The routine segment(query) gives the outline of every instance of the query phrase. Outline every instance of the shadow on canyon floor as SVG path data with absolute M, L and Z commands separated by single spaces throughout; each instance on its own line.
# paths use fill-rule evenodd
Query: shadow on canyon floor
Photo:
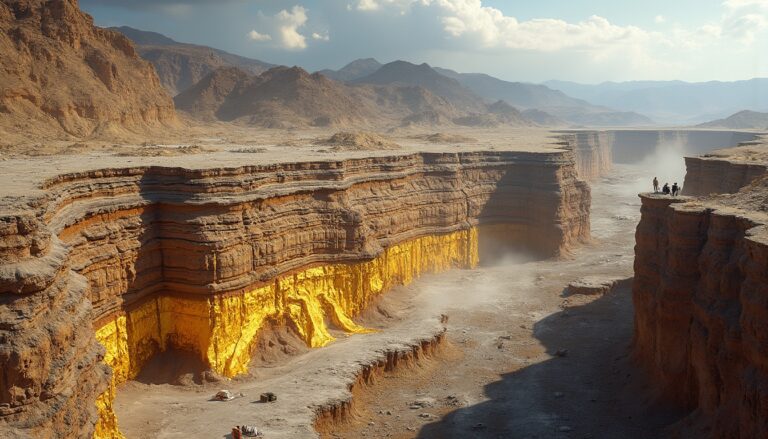
M 613 292 L 584 305 L 566 308 L 535 323 L 534 334 L 553 358 L 501 376 L 501 380 L 485 385 L 487 401 L 455 410 L 436 422 L 423 426 L 417 436 L 423 439 L 446 438 L 623 438 L 652 438 L 662 436 L 664 428 L 685 416 L 680 411 L 656 404 L 641 371 L 633 365 L 629 354 L 634 326 L 630 282 L 622 282 Z

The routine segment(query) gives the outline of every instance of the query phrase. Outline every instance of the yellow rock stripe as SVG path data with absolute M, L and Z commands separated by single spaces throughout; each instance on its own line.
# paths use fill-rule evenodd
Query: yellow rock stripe
M 270 284 L 245 292 L 202 298 L 181 298 L 167 293 L 151 299 L 106 323 L 96 331 L 97 340 L 106 348 L 105 363 L 113 369 L 113 378 L 108 389 L 97 401 L 100 417 L 94 437 L 100 439 L 122 439 L 112 406 L 117 386 L 135 377 L 152 356 L 170 347 L 198 353 L 203 361 L 217 373 L 230 377 L 246 372 L 261 328 L 269 321 L 292 324 L 309 347 L 320 347 L 334 341 L 325 322 L 329 319 L 336 327 L 349 333 L 364 333 L 372 331 L 358 325 L 351 319 L 360 313 L 380 294 L 397 285 L 406 285 L 423 273 L 436 273 L 455 267 L 473 268 L 478 262 L 478 231 L 474 228 L 442 235 L 426 236 L 389 247 L 377 258 L 364 262 L 323 265 L 280 277 Z

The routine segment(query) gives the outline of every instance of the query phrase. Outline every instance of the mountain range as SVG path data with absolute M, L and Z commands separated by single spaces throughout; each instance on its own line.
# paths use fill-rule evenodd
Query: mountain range
M 316 72 L 335 81 L 353 84 L 386 85 L 405 85 L 425 88 L 437 96 L 445 98 L 453 105 L 465 112 L 482 113 L 485 105 L 502 100 L 517 108 L 525 110 L 540 123 L 563 125 L 592 125 L 625 126 L 648 125 L 653 123 L 650 119 L 630 111 L 617 111 L 568 96 L 564 93 L 541 85 L 505 81 L 482 74 L 461 74 L 451 70 L 399 61 L 383 64 L 372 58 L 355 60 L 338 70 L 323 70 Z M 258 75 L 275 66 L 265 62 L 235 55 L 213 48 L 177 42 L 161 34 L 124 27 L 114 28 L 135 41 L 138 52 L 155 66 L 162 83 L 172 95 L 176 95 L 191 87 L 210 73 L 222 67 L 236 67 L 247 73 Z M 438 114 L 423 115 L 436 120 L 443 116 Z M 518 117 L 525 118 L 521 113 Z
M 618 109 L 622 111 L 633 111 L 647 115 L 660 123 L 685 125 L 699 123 L 726 117 L 741 110 L 768 111 L 768 78 L 756 78 L 748 80 L 729 82 L 714 81 L 697 83 L 691 83 L 680 81 L 652 81 L 610 82 L 594 85 L 588 85 L 562 81 L 549 81 L 544 84 L 574 97 L 586 100 L 592 103 Z
M 275 65 L 255 59 L 239 56 L 217 49 L 205 46 L 177 42 L 159 33 L 144 31 L 124 26 L 110 29 L 121 33 L 133 41 L 137 51 L 141 57 L 153 64 L 163 86 L 174 96 L 190 87 L 218 68 L 223 67 L 236 67 L 248 73 L 259 74 L 275 66 Z
M 617 111 L 606 107 L 594 105 L 584 100 L 573 98 L 562 92 L 543 85 L 505 81 L 485 74 L 473 73 L 459 73 L 445 68 L 433 67 L 433 73 L 457 81 L 449 86 L 453 89 L 467 91 L 479 98 L 488 102 L 502 100 L 518 108 L 529 111 L 528 115 L 535 115 L 538 120 L 550 124 L 565 125 L 626 126 L 652 125 L 654 121 L 640 114 L 629 111 Z M 322 70 L 318 72 L 338 80 L 358 83 L 362 82 L 381 81 L 385 72 L 375 75 L 384 65 L 372 58 L 355 60 L 338 70 Z M 385 78 L 391 82 L 398 78 Z M 441 83 L 450 84 L 443 79 Z
M 486 104 L 472 95 L 457 91 L 453 94 L 440 95 L 435 91 L 445 91 L 443 81 L 450 78 L 434 77 L 429 67 L 399 62 L 381 68 L 388 74 L 354 84 L 334 81 L 319 73 L 311 74 L 298 67 L 275 67 L 259 75 L 251 75 L 235 67 L 222 67 L 212 72 L 196 84 L 174 98 L 177 108 L 199 119 L 240 123 L 271 128 L 287 128 L 309 126 L 401 127 L 418 125 L 509 126 L 535 126 L 535 122 L 525 118 L 517 109 L 504 103 Z M 393 78 L 410 77 L 412 82 L 383 80 L 389 75 Z M 411 73 L 420 70 L 423 76 Z

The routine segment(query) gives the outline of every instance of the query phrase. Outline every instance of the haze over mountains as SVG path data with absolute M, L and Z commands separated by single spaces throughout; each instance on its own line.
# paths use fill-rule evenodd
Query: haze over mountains
M 553 90 L 543 85 L 505 81 L 483 74 L 465 74 L 442 68 L 433 67 L 432 82 L 437 82 L 435 75 L 456 80 L 449 87 L 462 86 L 476 97 L 491 102 L 502 100 L 518 108 L 525 110 L 537 110 L 528 114 L 534 116 L 541 123 L 588 125 L 623 126 L 652 125 L 653 121 L 643 115 L 630 112 L 618 112 L 609 108 L 593 105 L 588 102 L 573 98 L 560 91 Z M 385 74 L 389 77 L 385 80 L 394 81 L 392 74 L 383 72 L 375 76 L 376 72 L 384 66 L 374 59 L 360 59 L 352 62 L 338 70 L 323 70 L 319 72 L 334 79 L 353 82 L 369 81 L 381 81 Z M 441 82 L 447 86 L 448 82 L 444 78 Z M 409 80 L 404 76 L 398 80 Z
M 698 127 L 711 128 L 749 129 L 768 130 L 768 113 L 764 113 L 746 110 L 734 114 L 726 118 L 716 120 L 697 125 Z
M 577 98 L 624 111 L 634 111 L 644 114 L 661 123 L 688 125 L 725 117 L 741 110 L 768 111 L 768 78 L 757 78 L 749 80 L 730 82 L 715 81 L 698 83 L 689 83 L 681 81 L 657 81 L 607 82 L 595 85 L 588 85 L 562 81 L 547 81 L 546 85 Z
M 532 118 L 529 122 L 557 126 L 574 125 L 605 125 L 612 126 L 649 125 L 654 122 L 644 116 L 630 112 L 618 112 L 609 108 L 596 106 L 541 85 L 507 82 L 483 74 L 461 74 L 447 69 L 433 68 L 426 64 L 417 65 L 402 61 L 383 64 L 372 58 L 353 61 L 339 70 L 324 70 L 317 72 L 330 79 L 355 85 L 393 85 L 423 87 L 436 96 L 444 98 L 460 112 L 473 114 L 472 120 L 479 123 L 477 115 L 486 111 L 482 124 L 494 124 L 499 122 L 498 117 L 489 116 L 485 109 L 486 105 L 501 100 L 527 112 Z M 194 45 L 179 43 L 160 34 L 124 27 L 115 28 L 136 41 L 138 52 L 155 65 L 162 82 L 172 95 L 176 95 L 191 87 L 210 73 L 221 67 L 235 67 L 255 75 L 261 74 L 273 65 L 262 61 L 240 57 L 215 49 Z M 419 123 L 430 121 L 434 124 L 440 124 L 457 116 L 448 117 L 444 111 L 428 109 L 414 116 Z M 509 113 L 502 118 L 509 123 L 513 119 L 526 120 L 526 115 L 519 112 L 512 117 Z
M 460 93 L 444 96 L 434 93 L 430 86 L 419 86 L 407 83 L 381 81 L 374 83 L 347 84 L 332 80 L 318 73 L 311 74 L 298 67 L 275 67 L 259 75 L 250 75 L 235 67 L 225 67 L 216 70 L 174 98 L 177 108 L 197 118 L 212 121 L 235 122 L 271 128 L 287 128 L 307 126 L 360 127 L 404 127 L 418 125 L 507 126 L 532 126 L 537 124 L 523 117 L 520 112 L 507 104 L 487 105 L 477 98 Z M 392 68 L 404 67 L 408 70 L 425 69 L 419 66 L 398 64 Z

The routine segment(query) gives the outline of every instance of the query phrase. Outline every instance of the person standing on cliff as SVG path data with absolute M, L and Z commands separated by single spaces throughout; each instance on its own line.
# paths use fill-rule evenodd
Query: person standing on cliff
M 654 193 L 658 193 L 659 191 L 659 183 L 657 177 L 654 177 L 653 182 Z
M 670 195 L 670 188 L 668 183 L 665 183 L 662 189 L 662 193 L 665 195 Z
M 676 197 L 679 191 L 679 187 L 677 183 L 675 181 L 672 186 L 672 195 Z

